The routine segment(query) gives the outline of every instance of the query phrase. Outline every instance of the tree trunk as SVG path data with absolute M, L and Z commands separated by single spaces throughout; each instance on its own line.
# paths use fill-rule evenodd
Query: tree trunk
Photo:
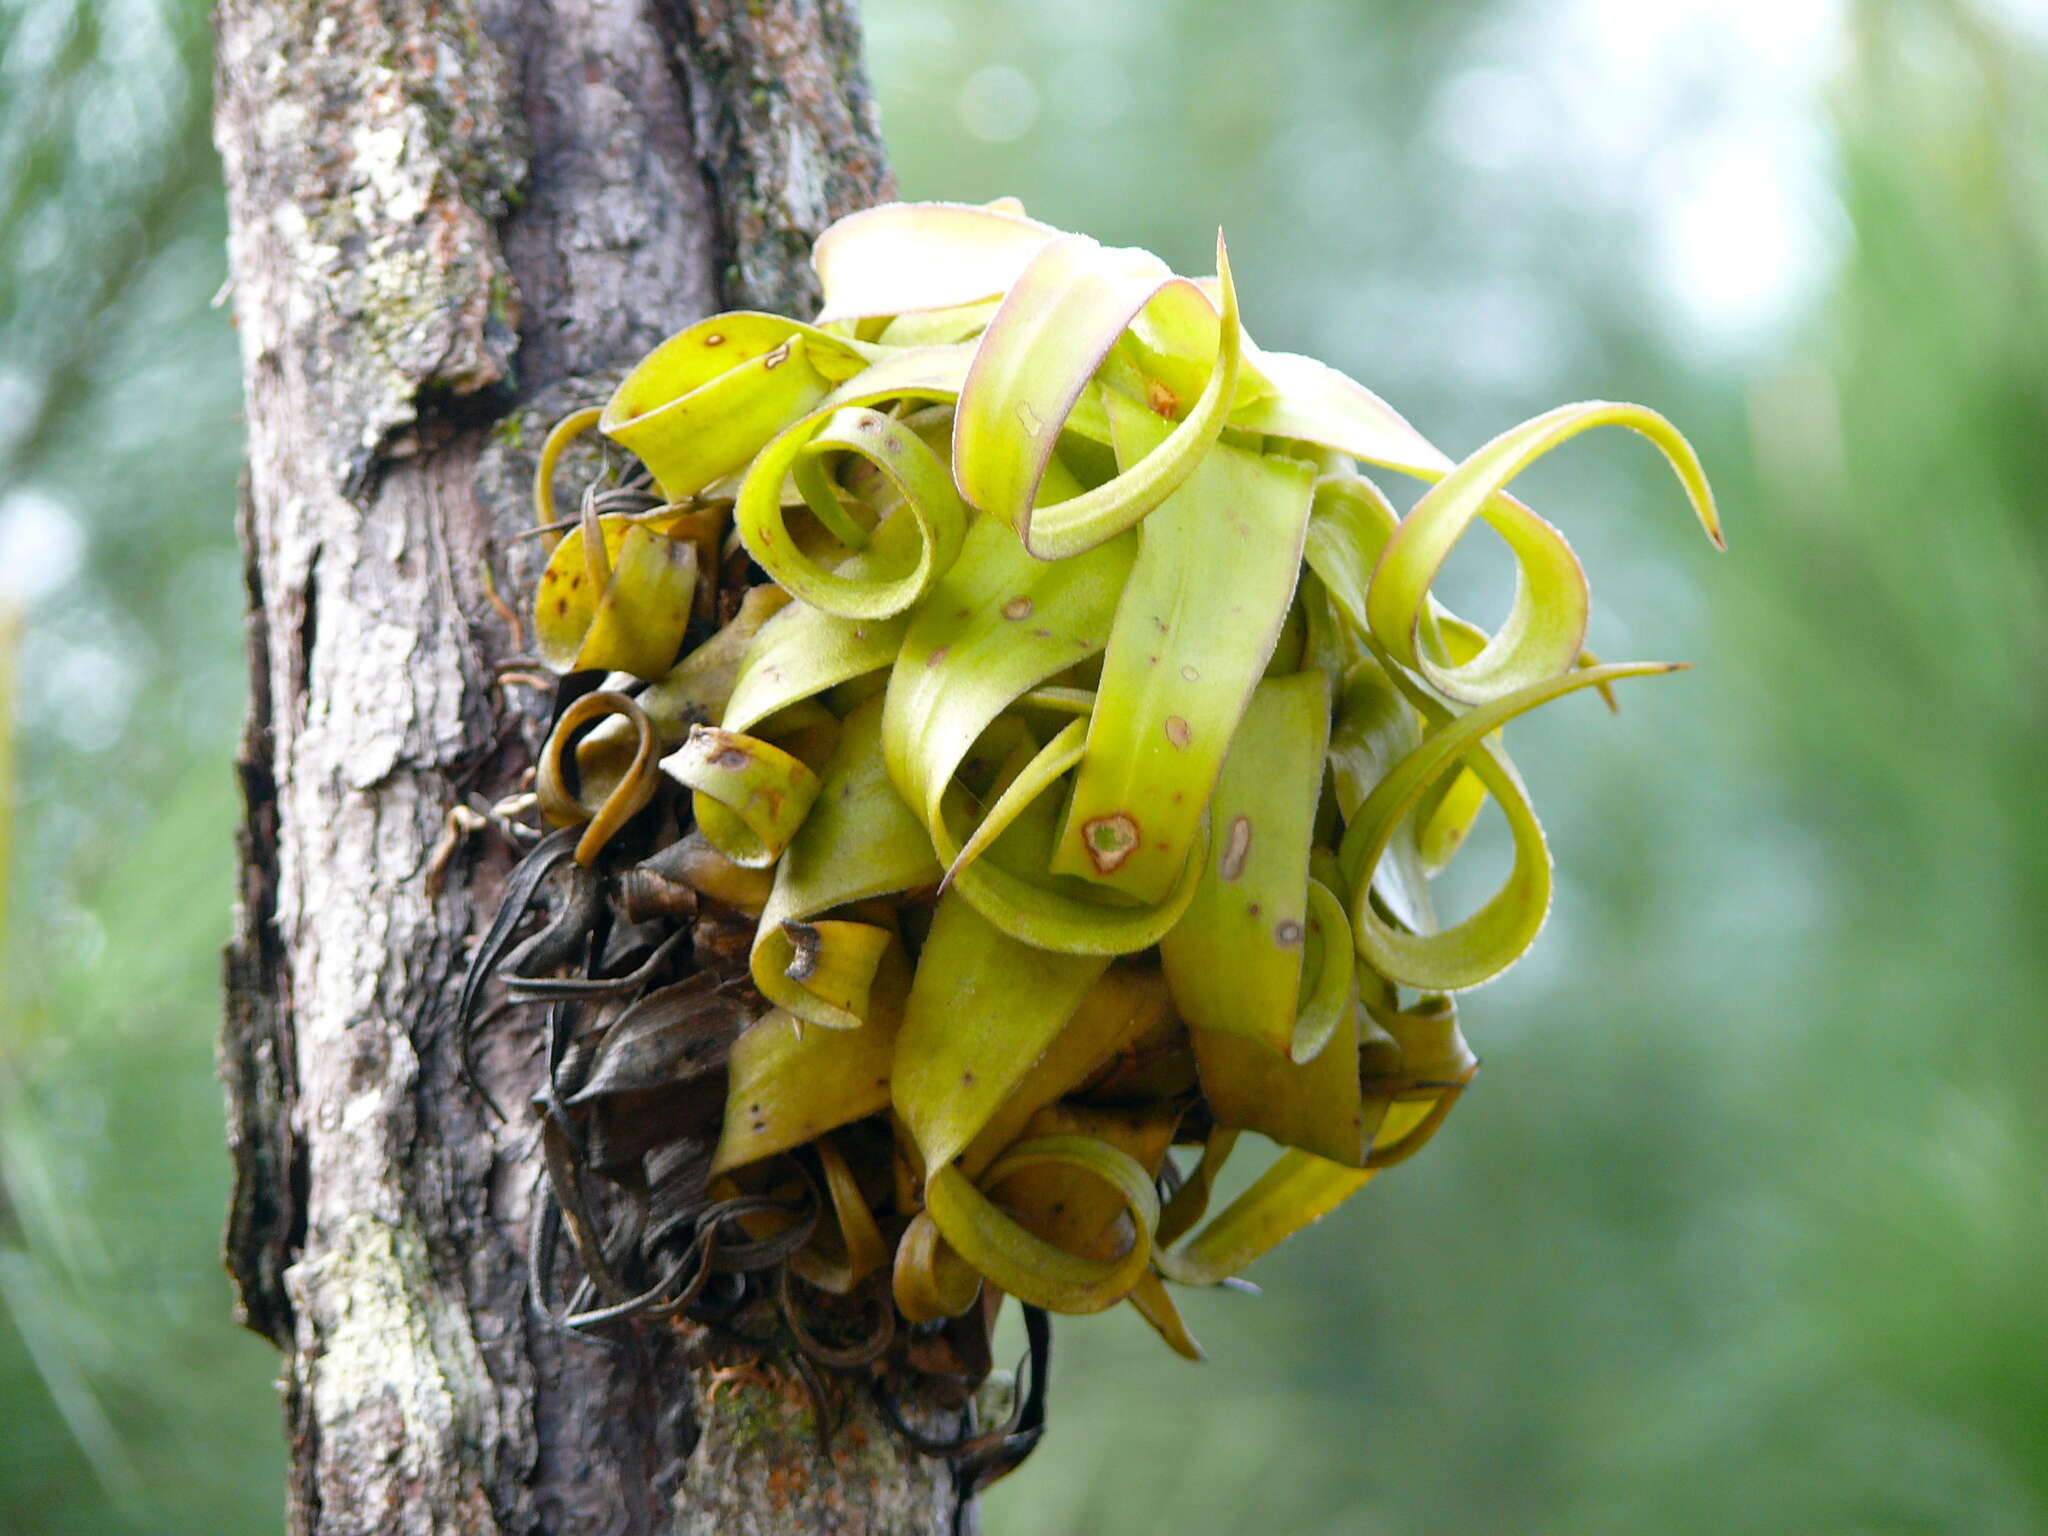
M 470 943 L 493 906 L 509 855 L 485 837 L 437 859 L 450 808 L 475 791 L 495 800 L 530 764 L 545 699 L 494 672 L 518 644 L 489 594 L 531 591 L 537 546 L 505 537 L 525 525 L 536 446 L 565 408 L 594 401 L 651 344 L 723 303 L 807 312 L 809 242 L 827 221 L 889 190 L 851 0 L 332 0 L 220 0 L 217 125 L 229 196 L 233 279 L 248 398 L 249 466 L 242 512 L 252 699 L 239 766 L 248 804 L 221 1052 L 236 1176 L 226 1252 L 246 1322 L 282 1347 L 291 1531 L 302 1533 L 921 1533 L 952 1529 L 956 1498 L 948 1466 L 916 1456 L 855 1397 L 827 1455 L 797 1383 L 683 1331 L 611 1349 L 536 1323 L 525 1304 L 524 1237 L 537 1155 L 529 1122 L 498 1123 L 459 1079 L 452 1006 Z M 523 1103 L 540 1065 L 504 1030 L 483 1069 L 500 1102 Z

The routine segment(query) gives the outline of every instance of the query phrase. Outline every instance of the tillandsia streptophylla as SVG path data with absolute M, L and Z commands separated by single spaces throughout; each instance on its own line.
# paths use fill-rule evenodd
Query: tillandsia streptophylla
M 989 1370 L 988 1331 L 1003 1293 L 1024 1303 L 1040 1369 L 1008 1418 L 933 1448 L 993 1477 L 1029 1450 L 1043 1412 L 1044 1314 L 1133 1305 L 1174 1350 L 1197 1357 L 1170 1287 L 1219 1285 L 1428 1142 L 1476 1070 L 1453 999 L 1514 963 L 1545 920 L 1553 866 L 1502 727 L 1561 695 L 1673 669 L 1664 663 L 1600 664 L 1584 650 L 1589 585 L 1563 535 L 1506 490 L 1522 467 L 1590 427 L 1626 426 L 1662 450 L 1712 541 L 1722 542 L 1711 494 L 1686 439 L 1648 408 L 1603 402 L 1559 406 L 1453 463 L 1370 391 L 1318 361 L 1253 345 L 1220 238 L 1215 277 L 1179 278 L 1154 256 L 1051 229 L 1008 202 L 886 205 L 841 220 L 815 246 L 825 308 L 812 324 L 756 312 L 715 315 L 657 347 L 603 405 L 570 416 L 547 441 L 538 478 L 539 522 L 555 542 L 535 600 L 540 655 L 564 679 L 534 787 L 552 831 L 527 856 L 471 971 L 466 1020 L 492 977 L 548 1011 L 541 1116 L 551 1186 L 535 1241 L 535 1288 L 552 1289 L 565 1233 L 581 1276 L 562 1320 L 581 1329 L 683 1315 L 732 1325 L 756 1301 L 780 1309 L 776 1348 L 886 1385 L 912 1369 L 952 1381 L 963 1405 Z M 1519 570 L 1510 613 L 1491 634 L 1437 603 L 1431 586 L 1456 542 L 1478 520 L 1505 539 Z M 1429 888 L 1491 799 L 1512 831 L 1513 872 L 1472 916 L 1440 924 Z M 553 487 L 564 447 L 594 425 L 625 455 L 558 524 Z M 1205 1210 L 1219 1170 L 1246 1131 L 1278 1144 L 1270 1166 L 1218 1213 Z M 1361 465 L 1429 482 L 1402 517 Z

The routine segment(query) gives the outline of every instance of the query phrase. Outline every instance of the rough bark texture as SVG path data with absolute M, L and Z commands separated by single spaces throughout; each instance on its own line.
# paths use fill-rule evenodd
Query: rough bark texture
M 250 459 L 244 502 L 251 707 L 239 765 L 248 806 L 221 1052 L 236 1173 L 227 1252 L 247 1322 L 283 1349 L 291 1530 L 302 1533 L 929 1532 L 953 1525 L 951 1474 L 896 1442 L 860 1399 L 826 1457 L 794 1383 L 680 1335 L 614 1351 L 537 1326 L 525 1307 L 522 1253 L 535 1150 L 525 1123 L 498 1124 L 458 1081 L 450 1008 L 469 945 L 492 906 L 507 859 L 481 838 L 460 848 L 437 895 L 426 876 L 450 806 L 472 791 L 504 794 L 531 760 L 539 701 L 493 674 L 515 643 L 484 590 L 530 591 L 533 545 L 513 545 L 540 436 L 564 407 L 594 401 L 641 351 L 722 302 L 798 309 L 811 300 L 802 253 L 828 219 L 884 194 L 887 178 L 850 0 L 221 0 L 217 127 L 230 196 L 232 265 L 246 376 Z M 537 1064 L 503 1031 L 484 1072 L 501 1103 L 522 1103 Z

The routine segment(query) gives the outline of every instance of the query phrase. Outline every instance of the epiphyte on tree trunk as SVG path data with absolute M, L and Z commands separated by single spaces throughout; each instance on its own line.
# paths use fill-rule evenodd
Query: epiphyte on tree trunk
M 595 1330 L 690 1317 L 877 1386 L 915 1370 L 952 1382 L 968 1423 L 956 1440 L 915 1439 L 986 1481 L 1022 1458 L 1043 1422 L 1045 1314 L 1133 1305 L 1174 1350 L 1199 1358 L 1168 1286 L 1217 1286 L 1427 1143 L 1476 1071 L 1452 997 L 1507 969 L 1534 940 L 1551 901 L 1551 855 L 1501 731 L 1538 704 L 1672 666 L 1598 663 L 1584 648 L 1589 586 L 1562 533 L 1506 490 L 1525 465 L 1592 426 L 1627 426 L 1663 451 L 1712 541 L 1722 542 L 1712 495 L 1686 439 L 1648 408 L 1596 401 L 1549 410 L 1454 463 L 1369 390 L 1317 361 L 1252 344 L 1220 237 L 1214 277 L 1177 277 L 1156 257 L 1051 229 L 1010 202 L 875 207 L 833 225 L 814 251 L 825 307 L 812 324 L 758 312 L 714 315 L 657 347 L 606 402 L 565 419 L 542 454 L 536 502 L 552 550 L 534 602 L 540 656 L 564 678 L 536 778 L 537 808 L 558 829 L 535 846 L 464 990 L 467 1023 L 496 971 L 512 1000 L 545 1003 L 547 1181 L 534 1244 L 535 1296 L 568 1326 Z M 1491 634 L 1439 604 L 1432 583 L 1475 521 L 1495 529 L 1518 564 L 1511 611 Z M 1513 871 L 1476 913 L 1439 924 L 1429 889 L 1490 799 L 1513 834 Z M 973 1422 L 1002 1295 L 1025 1304 L 1038 1369 L 1001 1423 Z M 571 518 L 558 521 L 553 488 L 566 450 L 594 426 L 614 445 Z M 1279 1144 L 1269 1168 L 1213 1217 L 1205 1207 L 1242 1131 Z M 1402 517 L 1361 465 L 1429 482 Z M 564 1236 L 579 1276 L 563 1308 L 548 1303 Z M 552 902 L 533 937 L 509 949 L 530 909 Z

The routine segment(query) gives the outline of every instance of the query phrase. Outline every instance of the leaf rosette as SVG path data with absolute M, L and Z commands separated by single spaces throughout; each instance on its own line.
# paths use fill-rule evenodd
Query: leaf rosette
M 714 1277 L 770 1272 L 792 1335 L 826 1365 L 898 1356 L 976 1376 L 1000 1296 L 1051 1312 L 1094 1312 L 1128 1301 L 1174 1350 L 1196 1355 L 1172 1288 L 1221 1285 L 1428 1142 L 1475 1074 L 1454 999 L 1509 969 L 1537 938 L 1553 894 L 1551 854 L 1505 733 L 1528 710 L 1672 666 L 1599 663 L 1585 651 L 1588 580 L 1562 532 L 1510 491 L 1527 465 L 1594 427 L 1626 427 L 1660 451 L 1713 543 L 1722 542 L 1714 500 L 1687 441 L 1655 411 L 1606 401 L 1557 407 L 1453 461 L 1371 391 L 1318 361 L 1255 346 L 1221 238 L 1213 277 L 1049 227 L 1004 204 L 892 204 L 841 220 L 816 245 L 824 308 L 811 325 L 762 314 L 715 315 L 656 348 L 605 404 L 565 421 L 540 465 L 540 518 L 556 529 L 551 485 L 566 438 L 596 426 L 632 460 L 553 548 L 534 607 L 542 657 L 568 677 L 536 789 L 588 886 L 515 954 L 511 926 L 477 955 L 522 997 L 580 998 L 596 1022 L 555 1019 L 548 1112 L 575 1121 L 561 1076 L 604 1066 L 628 1015 L 646 1057 L 650 990 L 622 985 L 668 943 L 679 1017 L 716 1016 L 707 1056 L 671 1047 L 663 1092 L 688 1082 L 714 1123 L 643 1134 L 629 1187 L 663 1192 L 632 1234 L 596 1232 L 582 1176 L 555 1167 L 555 1208 L 610 1323 L 632 1312 L 621 1252 L 637 1248 L 642 1309 L 692 1309 Z M 1492 631 L 1450 612 L 1432 590 L 1458 541 L 1487 528 L 1514 557 L 1515 594 Z M 1466 917 L 1440 921 L 1430 890 L 1489 801 L 1503 813 L 1514 860 L 1499 888 Z M 1274 1148 L 1268 1167 L 1213 1215 L 1210 1193 L 1247 1131 Z M 827 1339 L 798 1296 L 866 1307 L 861 1344 Z M 1385 472 L 1422 484 L 1404 516 L 1372 477 Z M 581 978 L 538 976 L 534 948 Z M 609 1018 L 598 998 L 643 998 Z

